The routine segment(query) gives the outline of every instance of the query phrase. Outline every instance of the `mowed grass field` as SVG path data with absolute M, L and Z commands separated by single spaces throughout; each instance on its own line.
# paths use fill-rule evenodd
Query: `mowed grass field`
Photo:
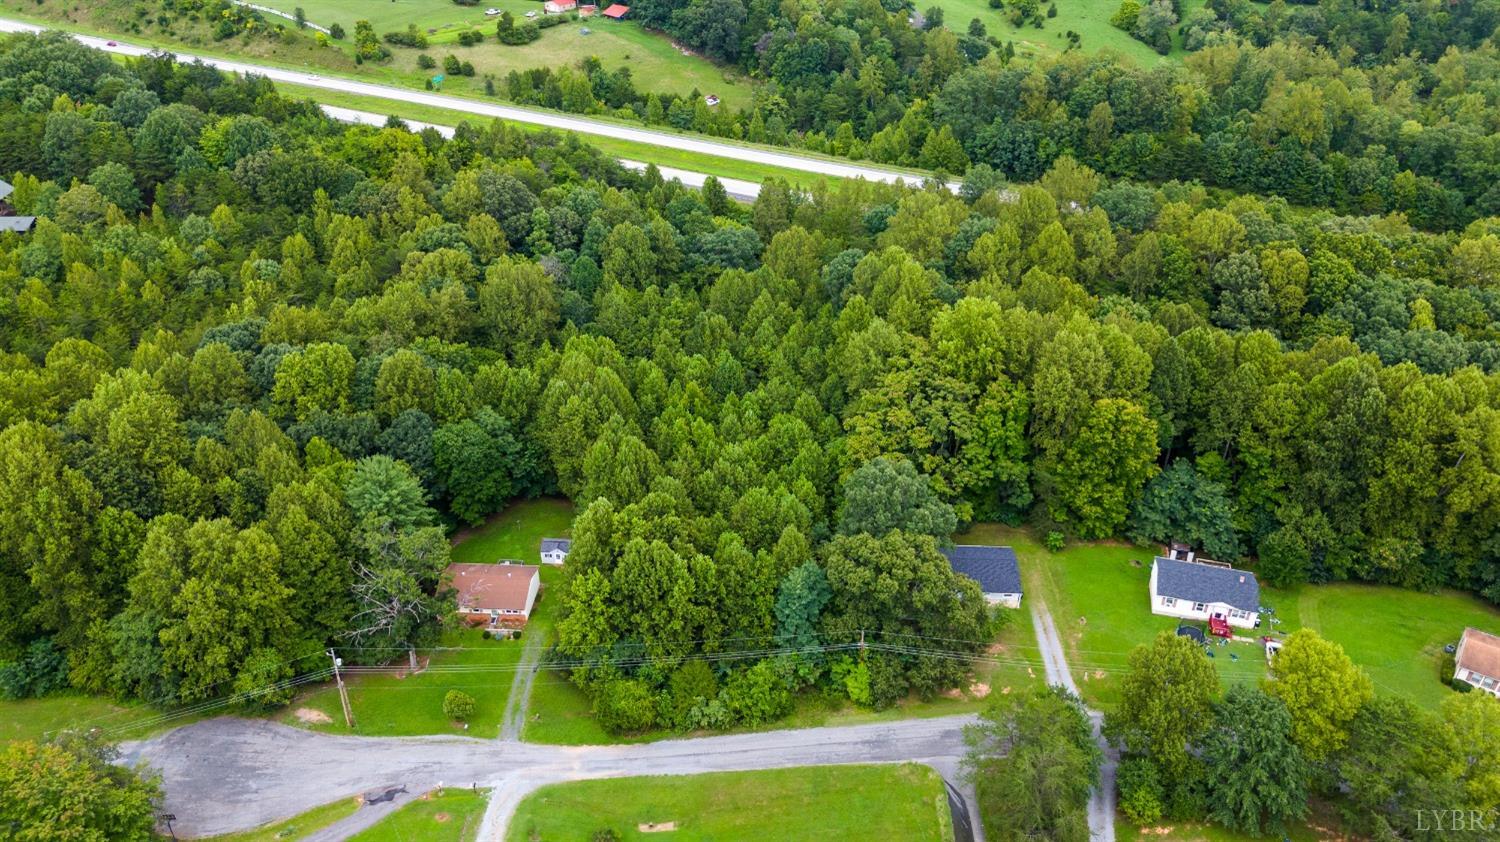
M 528 564 L 540 564 L 540 542 L 542 538 L 569 538 L 575 510 L 571 502 L 558 497 L 518 502 L 493 515 L 481 526 L 459 530 L 453 535 L 452 561 L 467 563 L 493 563 L 505 560 L 519 561 Z
M 988 34 L 1002 41 L 1013 41 L 1018 55 L 1024 57 L 1062 53 L 1067 47 L 1066 31 L 1073 30 L 1081 35 L 1080 49 L 1089 54 L 1108 50 L 1127 57 L 1144 66 L 1167 61 L 1179 61 L 1186 53 L 1182 48 L 1181 37 L 1173 30 L 1174 49 L 1165 57 L 1145 44 L 1108 23 L 1119 7 L 1119 0 L 1053 0 L 1058 10 L 1056 17 L 1044 19 L 1044 26 L 1040 30 L 1030 24 L 1020 27 L 1011 26 L 1004 9 L 991 9 L 987 0 L 916 0 L 916 7 L 922 11 L 934 6 L 943 9 L 944 25 L 956 32 L 965 32 L 971 20 L 977 17 L 985 24 Z M 1183 0 L 1184 17 L 1204 5 L 1205 0 Z
M 1430 594 L 1385 586 L 1341 583 L 1305 586 L 1287 591 L 1262 586 L 1262 604 L 1275 610 L 1275 622 L 1243 635 L 1256 638 L 1271 631 L 1289 633 L 1305 626 L 1342 645 L 1349 656 L 1369 673 L 1378 692 L 1403 696 L 1426 707 L 1434 707 L 1452 691 L 1438 680 L 1443 645 L 1456 642 L 1465 625 L 1500 633 L 1500 611 L 1470 595 L 1452 591 Z M 1108 708 L 1118 701 L 1118 677 L 1127 669 L 1129 651 L 1163 631 L 1174 630 L 1177 620 L 1149 613 L 1150 562 L 1159 548 L 1112 543 L 1077 543 L 1057 553 L 1048 552 L 1030 532 L 983 524 L 961 538 L 966 541 L 1011 544 L 1019 555 L 1028 598 L 1040 595 L 1046 602 L 1067 648 L 1070 667 L 1087 701 Z M 1266 662 L 1261 645 L 1233 643 L 1212 648 L 1215 666 L 1224 684 L 1258 681 L 1265 676 Z
M 377 736 L 402 736 L 432 734 L 464 734 L 484 738 L 496 738 L 525 640 L 484 640 L 479 629 L 446 631 L 437 649 L 419 651 L 419 659 L 430 659 L 429 665 L 473 670 L 464 672 L 420 671 L 409 676 L 402 672 L 347 675 L 345 679 L 354 720 L 353 730 L 346 727 L 337 689 L 332 681 L 294 699 L 277 717 L 283 722 L 320 731 Z M 441 706 L 446 692 L 457 689 L 471 695 L 477 704 L 466 729 L 446 717 Z M 406 658 L 398 656 L 391 667 L 404 667 Z
M 952 839 L 951 819 L 941 778 L 929 767 L 917 764 L 807 767 L 751 772 L 593 780 L 546 786 L 524 799 L 510 823 L 507 838 L 511 842 L 539 839 L 551 842 L 587 842 L 603 829 L 613 830 L 621 840 L 777 840 L 782 839 L 819 840 L 890 839 L 905 842 L 941 842 Z
M 466 842 L 475 839 L 487 801 L 487 790 L 447 789 L 427 793 L 401 807 L 388 817 L 350 838 L 352 842 Z
M 483 14 L 488 7 L 510 12 L 520 23 L 528 11 L 543 14 L 540 0 L 485 0 L 477 6 L 459 6 L 449 0 L 400 0 L 373 2 L 358 0 L 261 0 L 260 4 L 292 14 L 301 5 L 309 21 L 326 26 L 337 21 L 349 33 L 340 47 L 351 50 L 355 20 L 368 19 L 379 35 L 415 24 L 432 42 L 427 51 L 391 46 L 395 58 L 387 65 L 363 67 L 367 73 L 395 72 L 421 85 L 421 80 L 442 70 L 424 71 L 416 66 L 416 57 L 423 51 L 440 60 L 448 52 L 473 63 L 478 75 L 474 80 L 451 77 L 443 83 L 444 90 L 471 89 L 483 91 L 483 76 L 490 73 L 502 79 L 507 73 L 541 67 L 577 67 L 585 58 L 596 57 L 607 69 L 630 67 L 637 88 L 644 92 L 687 94 L 696 88 L 703 94 L 716 93 L 726 108 L 748 106 L 753 89 L 748 79 L 731 68 L 723 68 L 704 58 L 678 49 L 666 35 L 650 32 L 630 21 L 611 21 L 596 16 L 543 29 L 539 40 L 523 46 L 501 45 L 495 37 L 496 18 Z M 456 44 L 459 33 L 472 28 L 483 32 L 486 42 L 466 48 Z

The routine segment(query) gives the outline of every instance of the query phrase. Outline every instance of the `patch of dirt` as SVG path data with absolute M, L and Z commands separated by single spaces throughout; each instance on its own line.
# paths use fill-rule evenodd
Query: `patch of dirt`
M 438 824 L 446 823 L 451 820 L 450 814 L 443 812 L 439 812 L 434 815 L 433 820 Z
M 295 718 L 300 722 L 307 725 L 328 724 L 332 723 L 332 718 L 327 714 L 321 711 L 315 709 L 303 707 L 297 709 L 294 713 Z
M 1007 647 L 1000 643 L 994 643 L 987 647 L 985 651 L 986 653 L 991 655 L 1001 653 L 1007 651 Z
M 1094 673 L 1094 677 L 1096 680 L 1100 680 L 1104 679 L 1106 674 L 1103 670 L 1096 670 Z
M 638 824 L 638 831 L 643 833 L 666 832 L 676 831 L 676 824 L 674 820 L 673 822 L 655 822 Z
M 1009 695 L 1013 689 L 1010 686 L 1005 686 L 1000 691 L 1002 695 Z
M 990 695 L 991 691 L 990 685 L 980 682 L 975 682 L 969 688 L 969 692 L 974 698 L 983 699 Z
M 1173 833 L 1176 829 L 1174 826 L 1157 826 L 1159 827 L 1143 828 L 1139 831 L 1143 834 L 1160 835 L 1165 835 Z
M 951 688 L 940 693 L 942 697 L 955 700 L 961 700 L 964 696 L 963 691 L 958 688 Z

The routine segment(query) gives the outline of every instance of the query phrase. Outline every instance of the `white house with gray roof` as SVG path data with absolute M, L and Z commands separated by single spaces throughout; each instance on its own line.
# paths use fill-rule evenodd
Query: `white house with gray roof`
M 543 563 L 558 565 L 563 565 L 571 548 L 571 543 L 570 539 L 554 538 L 542 538 L 540 544 L 540 557 Z
M 1019 609 L 1023 594 L 1023 590 L 1016 553 L 1009 546 L 977 545 L 957 545 L 940 551 L 947 557 L 954 571 L 975 580 L 981 587 L 987 602 Z
M 1238 628 L 1254 628 L 1259 618 L 1260 602 L 1259 584 L 1254 574 L 1222 564 L 1192 560 L 1157 557 L 1153 563 L 1150 580 L 1151 609 L 1153 614 L 1206 622 L 1216 618 Z

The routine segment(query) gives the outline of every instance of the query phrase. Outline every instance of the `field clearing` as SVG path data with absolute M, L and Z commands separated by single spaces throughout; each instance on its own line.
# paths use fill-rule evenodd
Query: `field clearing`
M 602 18 L 582 19 L 542 30 L 539 40 L 522 46 L 501 45 L 495 37 L 496 18 L 484 15 L 488 7 L 510 12 L 519 23 L 529 11 L 542 15 L 542 4 L 534 0 L 487 0 L 479 6 L 459 6 L 447 0 L 399 0 L 378 3 L 338 0 L 262 0 L 260 4 L 292 14 L 297 6 L 303 7 L 309 21 L 326 26 L 337 21 L 350 34 L 339 47 L 351 50 L 355 20 L 368 19 L 379 34 L 416 25 L 432 42 L 427 50 L 391 46 L 394 57 L 390 64 L 364 67 L 375 74 L 392 73 L 419 87 L 428 76 L 441 70 L 425 71 L 417 66 L 416 57 L 423 51 L 438 59 L 448 52 L 473 63 L 479 76 L 474 79 L 451 77 L 443 82 L 444 89 L 482 91 L 485 73 L 501 79 L 510 72 L 542 67 L 576 67 L 587 58 L 595 57 L 608 69 L 629 67 L 639 91 L 688 95 L 695 88 L 704 94 L 717 94 L 726 108 L 748 107 L 754 86 L 741 73 L 675 47 L 670 38 L 628 21 L 610 21 Z M 466 48 L 456 43 L 459 32 L 475 28 L 488 38 L 481 44 Z
M 1058 10 L 1057 17 L 1044 19 L 1044 26 L 1040 30 L 1029 24 L 1019 27 L 1012 27 L 1003 9 L 991 9 L 987 0 L 917 0 L 917 8 L 924 10 L 934 6 L 943 9 L 944 25 L 956 32 L 966 32 L 971 19 L 978 18 L 986 27 L 989 35 L 1003 41 L 1013 41 L 1019 57 L 1054 55 L 1067 49 L 1065 33 L 1071 29 L 1081 35 L 1081 50 L 1087 53 L 1110 51 L 1126 57 L 1143 66 L 1180 61 L 1187 53 L 1182 48 L 1182 37 L 1173 31 L 1174 50 L 1166 56 L 1159 55 L 1151 47 L 1108 23 L 1119 7 L 1119 0 L 1053 0 Z M 1184 16 L 1203 6 L 1206 0 L 1183 0 Z
M 826 766 L 688 776 L 640 777 L 573 782 L 544 787 L 523 800 L 510 823 L 507 840 L 518 842 L 535 839 L 585 842 L 607 828 L 624 840 L 740 840 L 785 839 L 814 840 L 893 839 L 908 842 L 938 841 L 952 839 L 951 819 L 942 780 L 930 767 L 910 763 L 897 765 Z

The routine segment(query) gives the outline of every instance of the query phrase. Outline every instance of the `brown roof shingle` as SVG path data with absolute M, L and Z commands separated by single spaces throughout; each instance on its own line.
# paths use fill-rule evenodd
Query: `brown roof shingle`
M 531 565 L 455 563 L 447 567 L 446 576 L 458 593 L 457 603 L 460 611 L 516 610 L 523 611 L 527 609 L 527 600 L 532 580 L 539 575 L 539 568 Z
M 1500 678 L 1500 637 L 1471 627 L 1465 629 L 1459 646 L 1457 664 L 1460 669 L 1470 670 L 1492 678 Z

